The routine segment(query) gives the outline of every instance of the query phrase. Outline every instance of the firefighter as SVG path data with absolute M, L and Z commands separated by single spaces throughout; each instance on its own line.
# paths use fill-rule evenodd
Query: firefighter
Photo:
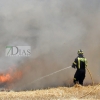
M 83 56 L 83 52 L 80 48 L 80 50 L 78 50 L 77 54 L 78 52 L 78 56 L 75 60 L 72 65 L 72 67 L 77 69 L 75 74 L 74 77 L 73 81 L 74 83 L 75 84 L 80 83 L 78 84 L 83 85 L 83 82 L 85 78 L 86 69 L 87 65 L 87 59 Z

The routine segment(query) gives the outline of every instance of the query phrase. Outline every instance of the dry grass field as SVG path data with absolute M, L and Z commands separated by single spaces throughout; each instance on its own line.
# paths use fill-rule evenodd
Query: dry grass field
M 83 99 L 96 100 L 100 99 L 100 85 L 90 86 L 85 86 L 75 85 L 77 86 L 70 87 L 66 87 L 50 88 L 42 90 L 26 91 L 15 92 L 13 91 L 8 92 L 4 91 L 0 92 L 0 100 L 74 100 Z M 85 95 L 90 92 L 91 90 L 91 93 L 86 96 L 83 95 Z M 82 98 L 79 97 L 83 96 Z

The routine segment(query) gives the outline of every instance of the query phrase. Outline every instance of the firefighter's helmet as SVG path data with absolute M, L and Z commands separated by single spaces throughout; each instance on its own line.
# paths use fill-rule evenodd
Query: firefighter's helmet
M 83 50 L 79 49 L 81 50 L 78 50 L 77 54 L 80 55 L 78 54 L 83 54 Z

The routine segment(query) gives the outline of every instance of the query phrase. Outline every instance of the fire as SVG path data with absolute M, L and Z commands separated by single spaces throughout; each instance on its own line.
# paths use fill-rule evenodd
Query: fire
M 0 75 L 0 83 L 2 83 L 7 82 L 11 80 L 11 78 L 10 74 L 2 75 L 4 74 Z
M 21 80 L 24 76 L 25 78 L 26 73 L 30 71 L 31 69 L 31 67 L 29 66 L 24 66 L 24 68 L 23 68 L 9 67 L 11 68 L 6 71 L 7 72 L 2 72 L 2 74 L 0 74 L 0 87 L 7 88 L 5 89 L 10 89 L 14 87 L 17 82 L 19 82 L 19 80 Z
M 4 74 L 0 74 L 0 84 L 5 83 L 12 83 L 16 81 L 17 81 L 22 78 L 23 72 L 21 71 L 15 71 L 9 72 L 8 70 L 8 73 Z

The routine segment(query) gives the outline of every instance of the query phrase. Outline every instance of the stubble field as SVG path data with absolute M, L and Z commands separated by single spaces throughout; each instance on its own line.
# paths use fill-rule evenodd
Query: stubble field
M 0 100 L 75 100 L 82 99 L 95 100 L 100 99 L 100 85 L 90 86 L 84 86 L 76 85 L 72 87 L 64 87 L 50 88 L 41 90 L 25 91 L 16 92 L 12 91 L 9 92 L 5 91 L 0 92 Z M 81 97 L 83 98 L 80 98 Z

